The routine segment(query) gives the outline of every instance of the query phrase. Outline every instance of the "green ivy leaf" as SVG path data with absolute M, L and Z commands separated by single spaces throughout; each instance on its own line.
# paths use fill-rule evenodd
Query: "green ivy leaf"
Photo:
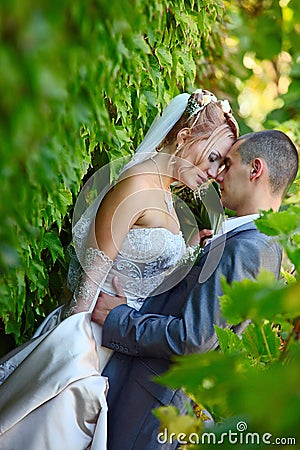
M 255 323 L 248 326 L 244 332 L 242 336 L 242 345 L 254 365 L 270 363 L 277 359 L 280 353 L 280 339 L 275 328 L 274 329 L 268 321 L 264 323 L 259 325 Z
M 171 54 L 166 48 L 162 47 L 158 47 L 156 50 L 156 54 L 158 58 L 160 65 L 165 68 L 170 68 L 172 65 L 172 58 Z
M 243 347 L 242 342 L 238 335 L 235 333 L 229 328 L 223 328 L 215 326 L 214 326 L 218 339 L 221 351 L 224 353 L 227 353 L 237 351 L 241 351 Z
M 73 202 L 72 194 L 69 190 L 62 188 L 61 187 L 58 191 L 56 200 L 56 204 L 59 209 L 62 216 L 66 216 L 68 209 Z
M 56 260 L 58 256 L 59 256 L 64 259 L 64 253 L 62 245 L 60 240 L 57 235 L 53 232 L 49 232 L 45 233 L 43 237 L 43 241 L 42 248 L 46 249 L 47 248 L 49 250 L 52 257 L 53 262 L 54 264 Z
M 149 46 L 144 39 L 145 38 L 138 34 L 135 34 L 132 38 L 135 48 L 140 50 L 145 54 L 150 54 L 151 52 L 151 50 Z
M 223 277 L 222 282 L 222 286 L 224 294 L 220 299 L 221 309 L 223 315 L 231 325 L 235 325 L 245 320 L 250 319 L 258 322 L 265 319 L 270 320 L 275 320 L 281 317 L 296 317 L 300 312 L 300 303 L 293 299 L 300 298 L 300 284 L 298 283 L 293 285 L 285 286 L 275 280 L 274 275 L 266 271 L 262 271 L 255 280 L 246 279 L 240 282 L 234 281 L 230 286 Z
M 283 211 L 276 212 L 268 211 L 264 211 L 261 216 L 254 221 L 256 225 L 259 230 L 268 235 L 288 235 L 293 232 L 300 228 L 300 207 L 295 205 L 291 205 L 287 210 Z

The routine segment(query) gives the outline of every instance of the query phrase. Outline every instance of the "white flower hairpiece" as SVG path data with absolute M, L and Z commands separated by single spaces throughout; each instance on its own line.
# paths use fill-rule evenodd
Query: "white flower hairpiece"
M 188 101 L 186 109 L 186 113 L 191 117 L 199 113 L 203 109 L 211 102 L 220 102 L 223 112 L 228 114 L 232 111 L 228 100 L 224 100 L 222 101 L 217 99 L 215 95 L 209 91 L 200 89 L 197 89 L 194 93 L 199 95 L 197 102 L 191 95 Z
M 231 107 L 229 102 L 226 98 L 225 100 L 221 101 L 221 104 L 223 112 L 228 114 L 231 113 Z

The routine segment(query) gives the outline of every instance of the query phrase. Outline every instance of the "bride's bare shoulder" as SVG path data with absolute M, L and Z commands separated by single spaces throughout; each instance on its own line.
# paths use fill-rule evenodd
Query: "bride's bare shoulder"
M 152 164 L 149 164 L 149 160 L 144 162 L 136 165 L 130 168 L 123 173 L 116 184 L 116 188 L 119 183 L 122 188 L 127 187 L 130 189 L 146 186 L 144 187 L 150 187 L 153 183 L 153 173 L 154 173 Z
M 144 162 L 128 169 L 127 171 L 123 173 L 106 195 L 104 201 L 106 204 L 108 203 L 118 204 L 125 198 L 140 191 L 153 187 L 153 169 L 151 165 L 146 162 Z

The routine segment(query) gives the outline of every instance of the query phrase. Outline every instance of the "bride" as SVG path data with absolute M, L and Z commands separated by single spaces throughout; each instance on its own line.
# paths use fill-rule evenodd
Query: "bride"
M 100 291 L 114 294 L 113 279 L 116 274 L 123 285 L 129 307 L 139 309 L 152 291 L 169 288 L 181 280 L 172 278 L 173 269 L 180 261 L 186 250 L 187 232 L 174 207 L 170 187 L 175 182 L 179 182 L 193 189 L 216 176 L 224 158 L 238 135 L 238 126 L 233 116 L 228 102 L 219 100 L 209 91 L 199 89 L 192 94 L 181 94 L 174 98 L 161 115 L 154 121 L 131 161 L 122 170 L 115 185 L 109 189 L 105 185 L 106 178 L 101 170 L 83 190 L 76 204 L 73 232 L 74 256 L 70 266 L 69 282 L 74 291 L 72 300 L 68 308 L 60 307 L 48 316 L 36 332 L 32 340 L 12 352 L 0 361 L 0 445 L 3 450 L 35 449 L 44 450 L 70 449 L 77 450 L 91 449 L 104 450 L 106 446 L 106 396 L 108 381 L 101 373 L 111 354 L 110 350 L 101 346 L 101 327 L 90 319 Z M 97 186 L 97 196 L 92 196 L 92 187 Z

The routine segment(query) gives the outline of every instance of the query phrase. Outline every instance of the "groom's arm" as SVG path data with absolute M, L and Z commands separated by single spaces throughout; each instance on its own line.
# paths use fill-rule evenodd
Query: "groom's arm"
M 121 305 L 112 309 L 107 316 L 103 325 L 102 340 L 102 345 L 122 353 L 126 353 L 134 356 L 164 358 L 169 359 L 174 355 L 180 355 L 197 352 L 205 352 L 214 349 L 219 346 L 213 325 L 225 326 L 225 320 L 220 316 L 219 297 L 222 293 L 220 278 L 220 270 L 216 271 L 205 283 L 199 284 L 198 279 L 200 270 L 195 266 L 183 281 L 171 290 L 154 298 L 151 302 L 173 303 L 171 310 L 176 310 L 175 314 L 142 313 L 126 305 Z M 174 309 L 173 305 L 179 305 Z
M 102 338 L 102 345 L 120 352 L 136 356 L 163 358 L 169 359 L 173 355 L 180 355 L 197 351 L 207 351 L 217 345 L 212 324 L 219 323 L 219 315 L 214 301 L 209 302 L 208 296 L 200 305 L 199 298 L 199 287 L 196 283 L 185 300 L 184 308 L 179 312 L 180 316 L 149 313 L 142 313 L 126 305 L 119 306 L 111 310 L 104 323 Z M 167 301 L 171 302 L 182 301 L 179 296 L 180 285 L 167 294 Z M 181 294 L 186 296 L 186 290 Z M 158 297 L 153 301 L 159 301 Z M 202 289 L 202 299 L 204 294 Z
M 218 268 L 205 283 L 199 284 L 197 268 L 193 268 L 189 275 L 178 285 L 170 291 L 160 295 L 167 296 L 167 302 L 177 302 L 183 306 L 173 315 L 151 314 L 144 314 L 133 309 L 124 304 L 112 309 L 106 317 L 103 328 L 102 344 L 116 351 L 136 356 L 164 358 L 168 359 L 173 355 L 179 355 L 196 352 L 203 352 L 214 349 L 219 345 L 214 329 L 214 325 L 227 326 L 220 313 L 219 298 L 222 293 L 220 280 L 222 273 L 229 282 L 246 278 L 254 279 L 262 266 L 277 274 L 280 263 L 280 255 L 274 246 L 263 240 L 257 240 L 233 239 L 226 247 Z

